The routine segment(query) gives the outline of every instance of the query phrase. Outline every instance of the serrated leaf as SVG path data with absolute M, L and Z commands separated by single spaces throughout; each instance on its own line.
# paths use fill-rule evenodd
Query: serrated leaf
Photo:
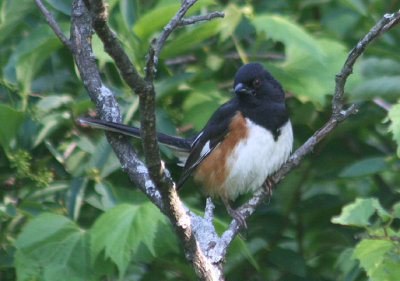
M 400 157 L 400 103 L 397 104 L 392 106 L 389 111 L 388 116 L 391 122 L 391 123 L 388 130 L 393 134 L 393 139 L 396 141 L 397 145 L 397 156 Z
M 264 32 L 268 38 L 270 38 L 275 41 L 283 42 L 287 47 L 294 47 L 303 51 L 307 53 L 311 56 L 319 60 L 323 59 L 325 55 L 320 46 L 318 41 L 314 39 L 312 35 L 305 30 L 298 24 L 292 21 L 285 17 L 278 15 L 266 14 L 258 15 L 253 18 L 252 21 L 258 33 Z
M 369 220 L 372 215 L 376 212 L 384 219 L 390 215 L 385 211 L 376 198 L 369 198 L 365 199 L 357 198 L 355 201 L 343 207 L 340 215 L 332 218 L 331 221 L 333 223 L 345 225 L 348 225 L 364 227 L 370 225 Z
M 0 143 L 5 149 L 9 149 L 11 146 L 11 142 L 16 138 L 18 129 L 22 122 L 24 118 L 24 113 L 18 111 L 4 104 L 0 104 Z
M 111 259 L 117 266 L 119 270 L 119 275 L 123 276 L 127 266 L 132 257 L 139 249 L 139 247 L 144 246 L 154 255 L 154 240 L 158 224 L 162 221 L 163 216 L 157 208 L 150 201 L 139 205 L 121 204 L 110 209 L 99 217 L 96 221 L 91 231 L 92 243 L 92 257 L 94 261 L 103 250 L 106 258 Z
M 335 75 L 340 69 L 346 57 L 346 47 L 341 43 L 337 41 L 325 39 L 318 40 L 319 46 L 325 54 L 323 60 L 316 58 L 294 44 L 286 47 L 287 58 L 285 62 L 280 66 L 269 64 L 266 67 L 282 84 L 285 90 L 290 92 L 304 102 L 309 101 L 319 104 L 324 104 L 326 101 L 326 95 L 332 93 L 334 89 L 334 79 Z M 353 74 L 349 82 L 358 77 Z
M 372 158 L 367 158 L 352 164 L 348 166 L 343 169 L 339 176 L 344 178 L 347 177 L 361 177 L 375 174 L 384 170 L 388 168 L 388 166 L 384 160 L 383 157 L 374 157 Z
M 394 247 L 393 242 L 385 240 L 368 239 L 364 239 L 359 243 L 358 243 L 354 250 L 353 254 L 353 258 L 358 259 L 361 265 L 366 271 L 369 276 L 373 276 L 377 270 L 382 270 L 381 268 L 383 264 L 386 254 Z
M 76 224 L 65 217 L 57 214 L 45 213 L 35 218 L 24 228 L 14 244 L 17 250 L 15 260 L 15 264 L 18 280 L 58 280 L 62 281 L 73 280 L 86 280 L 90 279 L 92 274 L 90 268 L 89 241 L 87 233 L 78 228 Z

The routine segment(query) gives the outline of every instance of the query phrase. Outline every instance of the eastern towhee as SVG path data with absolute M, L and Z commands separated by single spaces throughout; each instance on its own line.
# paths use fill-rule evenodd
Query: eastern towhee
M 292 149 L 293 137 L 292 128 L 285 102 L 285 95 L 279 82 L 259 63 L 248 63 L 239 69 L 234 78 L 234 89 L 235 95 L 231 100 L 219 107 L 196 137 L 192 138 L 181 138 L 160 133 L 156 134 L 159 142 L 171 148 L 185 164 L 180 178 L 177 184 L 178 189 L 182 186 L 191 173 L 196 180 L 201 182 L 210 196 L 218 195 L 224 203 L 229 214 L 237 220 L 246 229 L 246 223 L 242 215 L 230 207 L 230 202 L 236 199 L 238 195 L 255 190 L 263 185 L 269 175 L 277 171 L 288 158 Z M 104 129 L 140 138 L 140 132 L 138 128 L 116 123 L 87 118 L 79 118 L 79 122 L 89 124 Z

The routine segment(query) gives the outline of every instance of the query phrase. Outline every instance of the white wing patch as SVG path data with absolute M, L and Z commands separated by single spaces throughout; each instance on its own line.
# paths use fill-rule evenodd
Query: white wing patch
M 202 158 L 210 152 L 210 140 L 208 140 L 203 147 L 200 153 L 200 158 Z

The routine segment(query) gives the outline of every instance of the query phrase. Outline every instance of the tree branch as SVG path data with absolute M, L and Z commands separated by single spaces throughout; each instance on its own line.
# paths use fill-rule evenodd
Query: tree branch
M 124 80 L 134 92 L 138 94 L 147 92 L 150 85 L 139 75 L 135 67 L 124 50 L 115 33 L 110 28 L 107 23 L 108 17 L 106 0 L 84 0 L 85 4 L 90 12 L 93 27 L 97 34 L 104 44 L 104 49 L 114 60 L 121 75 Z
M 130 178 L 171 221 L 182 243 L 186 258 L 190 261 L 199 280 L 223 280 L 222 265 L 228 247 L 238 233 L 239 227 L 237 221 L 233 219 L 227 230 L 219 238 L 213 225 L 213 212 L 214 206 L 210 198 L 207 199 L 204 217 L 200 217 L 187 209 L 180 200 L 173 182 L 160 159 L 155 128 L 155 95 L 153 81 L 158 56 L 165 42 L 173 30 L 178 26 L 223 16 L 223 13 L 214 13 L 184 19 L 184 15 L 197 0 L 183 0 L 180 8 L 174 16 L 164 28 L 159 37 L 151 44 L 146 65 L 146 77 L 141 77 L 120 44 L 116 36 L 107 25 L 107 13 L 105 0 L 74 0 L 72 9 L 71 26 L 71 41 L 67 40 L 51 15 L 39 0 L 35 0 L 49 24 L 60 39 L 72 52 L 84 84 L 93 102 L 101 119 L 117 122 L 121 121 L 120 111 L 114 95 L 102 82 L 92 52 L 91 45 L 92 25 L 103 42 L 106 50 L 114 60 L 123 78 L 134 91 L 139 94 L 141 111 L 141 132 L 144 145 L 147 167 L 141 162 L 136 153 L 125 137 L 111 133 L 106 133 L 109 142 L 120 160 L 123 170 L 128 174 Z M 334 129 L 338 124 L 357 111 L 356 107 L 352 104 L 348 109 L 343 109 L 344 86 L 356 60 L 364 50 L 366 46 L 381 34 L 399 23 L 400 11 L 390 15 L 385 15 L 351 51 L 341 71 L 336 77 L 335 93 L 332 102 L 333 113 L 328 122 L 311 136 L 302 146 L 293 153 L 285 165 L 270 178 L 276 184 L 292 169 L 299 164 L 306 154 L 312 151 L 316 144 Z M 264 200 L 268 193 L 265 189 L 260 189 L 255 192 L 250 200 L 238 209 L 245 218 L 249 217 Z
M 90 43 L 92 34 L 91 23 L 86 7 L 81 0 L 74 0 L 71 15 L 71 43 L 74 49 L 79 50 L 73 53 L 75 61 L 85 86 L 88 92 L 90 97 L 96 106 L 97 112 L 101 119 L 117 122 L 121 122 L 121 117 L 118 105 L 114 95 L 102 82 L 97 67 L 96 63 L 93 59 L 93 55 Z M 140 160 L 127 138 L 113 133 L 106 133 L 109 142 L 114 150 L 120 161 L 123 169 L 129 176 L 132 181 L 147 195 L 152 202 L 162 210 L 164 210 L 161 194 L 155 187 L 149 176 L 147 168 Z
M 343 110 L 344 101 L 343 97 L 344 93 L 344 88 L 348 77 L 352 72 L 353 66 L 357 59 L 364 51 L 367 45 L 374 40 L 384 32 L 388 30 L 398 23 L 400 18 L 400 9 L 398 12 L 390 15 L 386 14 L 377 23 L 358 43 L 350 52 L 341 70 L 336 76 L 335 92 L 332 101 L 332 114 L 330 119 L 317 131 L 299 148 L 292 154 L 288 160 L 274 175 L 270 177 L 275 186 L 289 172 L 295 167 L 299 165 L 304 156 L 311 152 L 315 146 L 339 124 L 352 114 L 357 113 L 357 108 L 353 103 L 348 109 Z M 249 201 L 242 205 L 239 209 L 242 215 L 247 219 L 265 199 L 269 192 L 264 189 L 260 188 L 253 195 Z M 234 219 L 230 224 L 228 228 L 221 237 L 221 243 L 230 244 L 239 231 L 239 223 Z
M 219 17 L 224 18 L 225 14 L 222 12 L 220 12 L 216 11 L 218 12 L 213 12 L 208 14 L 202 15 L 194 16 L 187 18 L 182 18 L 178 24 L 178 26 L 190 25 L 191 24 L 201 21 L 210 20 L 214 18 Z
M 37 6 L 46 20 L 48 24 L 52 29 L 56 35 L 65 46 L 74 54 L 74 50 L 73 45 L 70 40 L 68 40 L 57 23 L 52 15 L 43 4 L 40 0 L 34 0 Z

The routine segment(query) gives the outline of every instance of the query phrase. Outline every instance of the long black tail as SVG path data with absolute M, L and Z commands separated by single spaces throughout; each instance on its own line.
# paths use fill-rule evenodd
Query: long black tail
M 113 122 L 105 121 L 97 119 L 89 118 L 78 118 L 77 120 L 79 123 L 88 124 L 94 127 L 106 130 L 120 133 L 126 135 L 135 137 L 140 139 L 140 129 L 135 127 Z M 189 153 L 191 146 L 192 141 L 189 139 L 173 136 L 168 135 L 161 133 L 157 133 L 157 138 L 159 142 L 165 145 L 175 151 L 178 151 L 184 153 Z

